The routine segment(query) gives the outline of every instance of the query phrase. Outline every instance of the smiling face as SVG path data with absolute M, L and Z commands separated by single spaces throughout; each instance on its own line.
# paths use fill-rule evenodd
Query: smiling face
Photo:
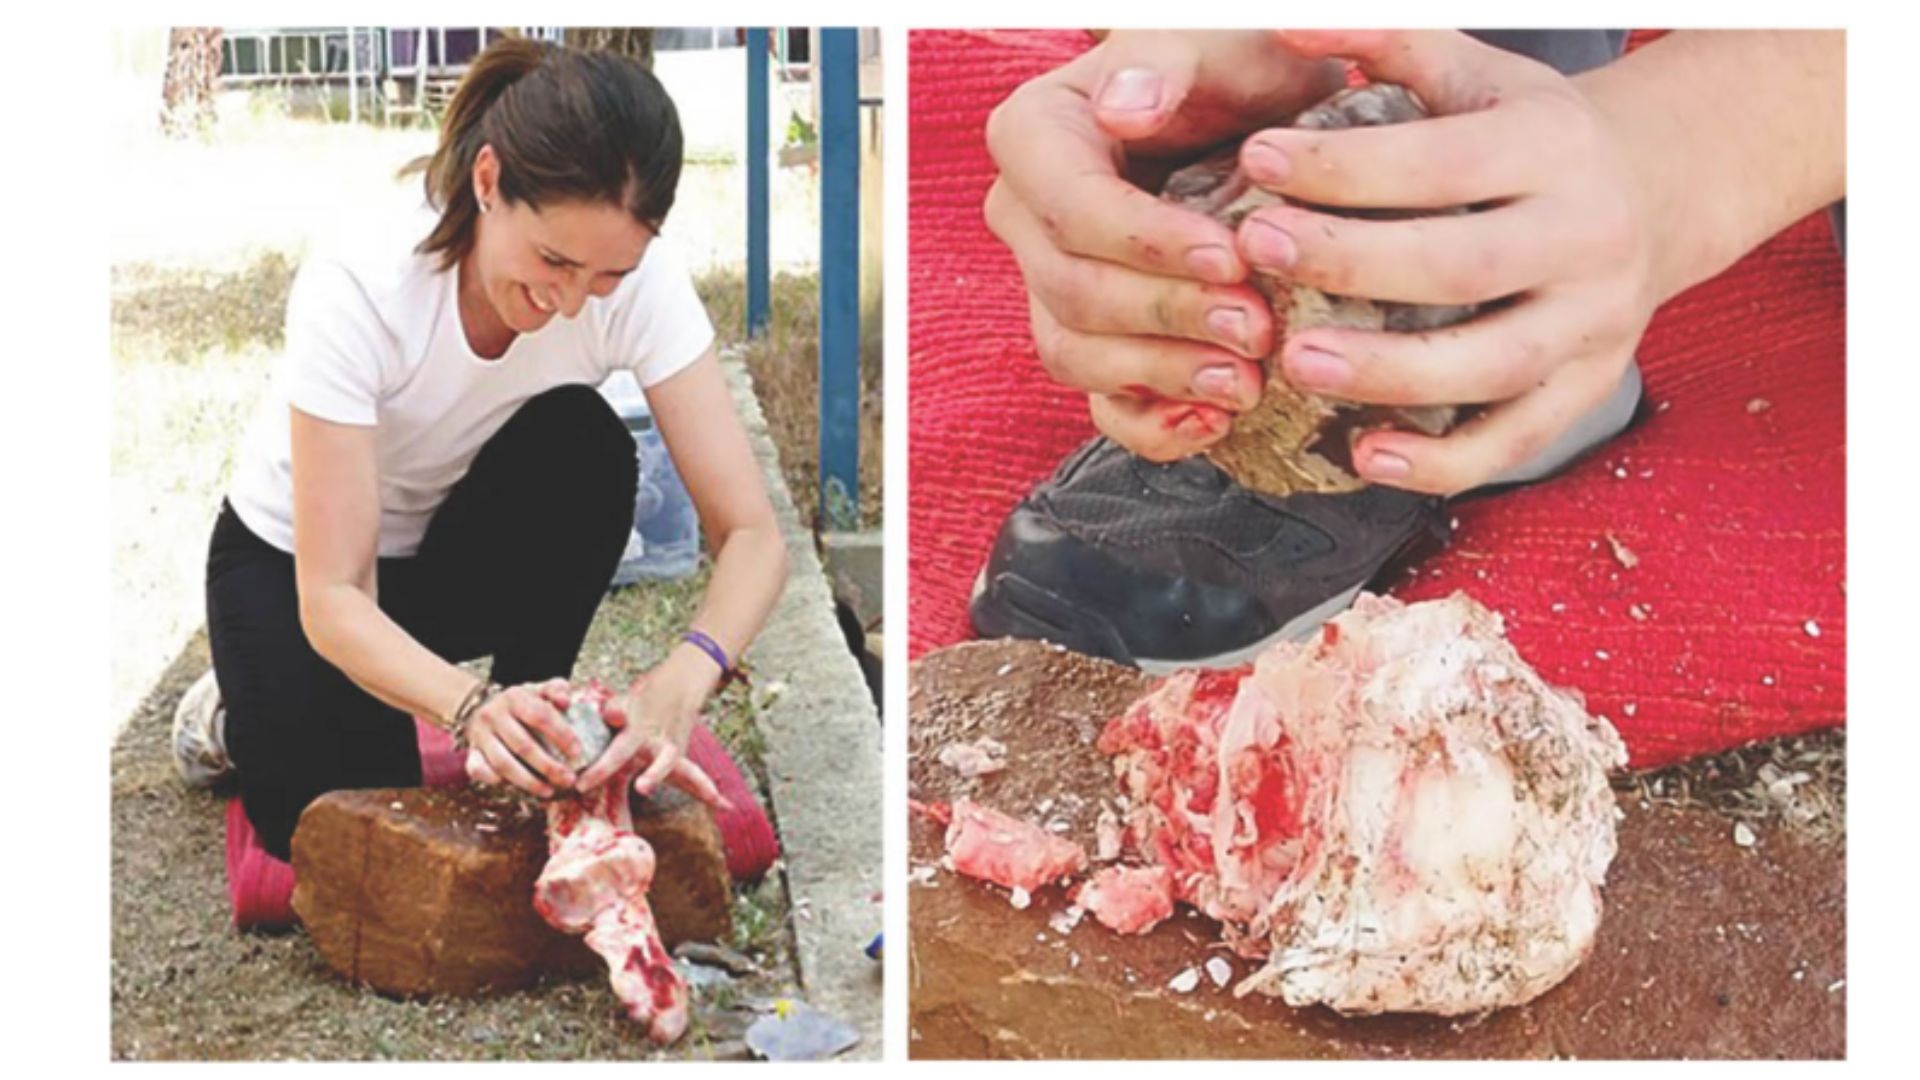
M 544 327 L 554 316 L 576 317 L 590 296 L 607 296 L 637 267 L 654 233 L 619 205 L 593 202 L 559 202 L 540 207 L 507 201 L 499 193 L 499 162 L 489 145 L 476 154 L 473 179 L 480 206 L 489 208 L 476 221 L 473 247 L 463 267 L 463 291 L 467 291 L 471 312 L 490 316 L 513 333 L 531 333 Z

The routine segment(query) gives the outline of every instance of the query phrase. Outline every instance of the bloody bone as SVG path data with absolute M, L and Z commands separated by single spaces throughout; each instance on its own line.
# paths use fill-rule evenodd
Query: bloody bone
M 1114 934 L 1085 916 L 1069 931 L 1072 901 L 1060 890 L 1042 889 L 1024 911 L 1008 906 L 1004 890 L 942 872 L 907 879 L 910 1051 L 914 1059 L 1515 1059 L 1837 1058 L 1846 1056 L 1849 991 L 1847 952 L 1845 847 L 1772 828 L 1750 849 L 1729 842 L 1730 819 L 1701 803 L 1621 798 L 1617 856 L 1606 872 L 1606 910 L 1591 955 L 1566 981 L 1526 1005 L 1467 1019 L 1406 1013 L 1351 1017 L 1257 993 L 1235 998 L 1230 989 L 1261 965 L 1205 947 L 1219 936 L 1218 925 L 1189 907 L 1145 934 Z M 1115 800 L 1112 760 L 1093 745 L 1100 730 L 1160 682 L 1137 671 L 1029 641 L 972 641 L 932 652 L 909 667 L 913 721 L 907 734 L 909 791 L 925 804 L 968 796 L 1012 809 L 1056 800 L 1048 816 L 1070 824 L 1063 836 L 1095 850 L 1096 817 Z M 937 751 L 949 742 L 984 737 L 1007 744 L 1009 769 L 970 781 L 937 762 Z M 910 865 L 929 870 L 941 857 L 946 825 L 914 812 L 905 820 Z M 1198 964 L 1206 973 L 1192 994 L 1166 992 L 1167 979 Z M 1228 987 L 1216 990 L 1212 976 L 1224 964 Z
M 1365 430 L 1393 426 L 1439 436 L 1460 419 L 1460 410 L 1450 406 L 1396 407 L 1362 405 L 1296 390 L 1283 377 L 1278 359 L 1286 334 L 1324 325 L 1414 333 L 1453 325 L 1477 313 L 1478 305 L 1415 305 L 1332 295 L 1272 274 L 1256 273 L 1251 282 L 1271 302 L 1276 322 L 1275 347 L 1266 362 L 1267 376 L 1262 399 L 1254 408 L 1236 417 L 1228 434 L 1208 451 L 1208 456 L 1241 485 L 1278 496 L 1297 491 L 1340 492 L 1364 486 L 1352 471 L 1352 443 Z M 1247 213 L 1289 201 L 1252 185 L 1238 165 L 1238 145 L 1171 174 L 1162 190 L 1162 197 L 1237 228 Z M 1427 110 L 1414 93 L 1396 85 L 1378 83 L 1341 92 L 1296 117 L 1293 127 L 1325 130 L 1406 122 L 1427 117 Z M 1389 219 L 1423 216 L 1429 213 L 1314 206 L 1320 212 L 1360 218 Z
M 1615 850 L 1615 806 L 1606 773 L 1625 764 L 1625 748 L 1606 720 L 1588 717 L 1577 700 L 1546 685 L 1504 640 L 1499 617 L 1460 593 L 1413 606 L 1366 594 L 1311 642 L 1278 644 L 1260 657 L 1251 672 L 1175 674 L 1110 723 L 1100 739 L 1130 800 L 1129 827 L 1134 845 L 1173 874 L 1175 895 L 1223 923 L 1223 936 L 1244 956 L 1267 961 L 1235 991 L 1260 990 L 1297 1006 L 1320 1003 L 1346 1013 L 1421 1012 L 1454 1015 L 1525 1003 L 1563 980 L 1589 954 L 1599 924 L 1601 883 Z
M 1017 905 L 1022 894 L 1030 894 L 1046 884 L 1085 870 L 1087 855 L 1079 845 L 1052 835 L 1037 826 L 963 798 L 953 803 L 945 845 L 955 871 L 1015 890 Z
M 1098 922 L 1119 934 L 1145 934 L 1174 913 L 1172 874 L 1163 866 L 1134 867 L 1114 866 L 1099 871 L 1077 890 L 1074 901 L 1093 915 Z
M 681 1037 L 689 1022 L 687 986 L 675 970 L 661 939 L 646 896 L 655 870 L 654 850 L 634 832 L 628 792 L 648 762 L 637 757 L 591 792 L 562 796 L 547 804 L 550 859 L 535 885 L 534 906 L 549 924 L 563 932 L 585 935 L 586 944 L 606 961 L 613 990 L 633 1020 L 646 1025 L 650 1039 L 663 1046 Z M 571 712 L 592 712 L 596 721 L 610 694 L 597 683 L 576 691 Z

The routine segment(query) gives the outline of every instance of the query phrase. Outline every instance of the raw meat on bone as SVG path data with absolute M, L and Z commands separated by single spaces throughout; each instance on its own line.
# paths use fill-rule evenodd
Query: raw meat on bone
M 630 1018 L 647 1026 L 650 1040 L 664 1046 L 682 1036 L 689 1023 L 689 992 L 662 944 L 647 897 L 655 869 L 654 851 L 633 829 L 629 791 L 648 761 L 638 756 L 593 791 L 562 796 L 547 803 L 550 858 L 535 885 L 534 906 L 549 924 L 564 932 L 585 935 L 586 944 L 607 961 L 613 993 L 624 1004 Z M 577 728 L 588 719 L 597 723 L 610 694 L 597 683 L 576 691 L 569 719 Z
M 1144 934 L 1174 913 L 1172 875 L 1165 867 L 1156 865 L 1147 867 L 1115 866 L 1104 868 L 1079 887 L 1073 901 L 1088 911 L 1097 921 L 1118 933 Z
M 1015 891 L 1017 906 L 1024 906 L 1023 895 L 1086 869 L 1087 855 L 1079 845 L 1051 834 L 1033 824 L 963 798 L 952 804 L 945 846 L 956 872 L 985 880 Z
M 1614 853 L 1616 812 L 1606 773 L 1625 763 L 1625 748 L 1606 720 L 1588 717 L 1577 700 L 1545 684 L 1504 640 L 1499 616 L 1459 594 L 1411 606 L 1367 594 L 1310 642 L 1275 645 L 1248 671 L 1176 673 L 1108 725 L 1100 739 L 1130 800 L 1127 826 L 1135 848 L 1172 873 L 1175 896 L 1221 921 L 1229 944 L 1266 964 L 1236 989 L 1277 994 L 1294 1006 L 1322 1003 L 1349 1014 L 1408 1011 L 1456 1015 L 1527 1002 L 1565 978 L 1591 950 L 1600 915 L 1599 887 Z

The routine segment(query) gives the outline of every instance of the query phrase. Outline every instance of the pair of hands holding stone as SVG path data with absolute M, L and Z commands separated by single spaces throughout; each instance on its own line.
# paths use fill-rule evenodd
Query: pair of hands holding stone
M 715 809 L 729 808 L 711 778 L 685 755 L 686 743 L 703 704 L 717 683 L 717 676 L 703 678 L 698 665 L 670 660 L 636 680 L 626 695 L 612 696 L 599 713 L 614 735 L 604 751 L 578 774 L 566 762 L 580 759 L 583 744 L 565 715 L 578 691 L 562 678 L 510 687 L 493 697 L 469 720 L 467 770 L 474 783 L 511 785 L 544 800 L 564 791 L 592 792 L 639 757 L 647 763 L 632 785 L 638 794 L 649 794 L 662 782 L 674 784 Z
M 1100 431 L 1150 460 L 1172 460 L 1200 452 L 1225 435 L 1231 416 L 1257 403 L 1276 332 L 1271 307 L 1246 281 L 1255 268 L 1339 295 L 1421 304 L 1503 303 L 1464 324 L 1419 335 L 1323 327 L 1288 336 L 1276 360 L 1293 386 L 1347 400 L 1393 405 L 1486 404 L 1491 407 L 1443 438 L 1400 431 L 1370 431 L 1354 446 L 1355 469 L 1366 480 L 1445 495 L 1473 486 L 1530 457 L 1615 388 L 1668 284 L 1659 279 L 1660 204 L 1614 122 L 1574 81 L 1544 65 L 1452 32 L 1117 32 L 1073 62 L 1021 86 L 990 117 L 986 139 L 1001 172 L 986 200 L 987 223 L 1017 256 L 1029 291 L 1036 351 L 1054 379 L 1086 391 Z M 1150 194 L 1169 170 L 1225 140 L 1252 135 L 1239 159 L 1251 182 L 1300 202 L 1340 208 L 1440 209 L 1470 205 L 1473 214 L 1366 221 L 1285 204 L 1252 213 L 1236 231 Z M 1345 84 L 1339 57 L 1353 60 L 1371 79 L 1404 85 L 1424 99 L 1434 118 L 1394 126 L 1327 131 L 1261 128 L 1319 101 Z

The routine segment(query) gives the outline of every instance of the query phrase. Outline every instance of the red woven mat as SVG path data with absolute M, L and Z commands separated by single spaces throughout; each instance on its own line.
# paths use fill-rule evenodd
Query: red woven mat
M 1845 540 L 1844 269 L 1823 214 L 1790 228 L 1718 278 L 1675 299 L 1658 314 L 1639 349 L 1650 400 L 1662 411 L 1567 474 L 1534 488 L 1460 505 L 1454 545 L 1391 590 L 1415 600 L 1462 589 L 1505 615 L 1515 645 L 1552 682 L 1577 689 L 1623 732 L 1636 766 L 1651 766 L 1761 738 L 1841 724 L 1845 713 Z M 1000 522 L 1016 500 L 1092 431 L 1083 397 L 1052 385 L 1032 354 L 1024 295 L 1015 263 L 984 226 L 980 207 L 994 171 L 980 134 L 987 114 L 1017 83 L 1062 63 L 1092 43 L 1079 33 L 916 32 L 910 46 L 910 654 L 969 638 L 966 599 Z

